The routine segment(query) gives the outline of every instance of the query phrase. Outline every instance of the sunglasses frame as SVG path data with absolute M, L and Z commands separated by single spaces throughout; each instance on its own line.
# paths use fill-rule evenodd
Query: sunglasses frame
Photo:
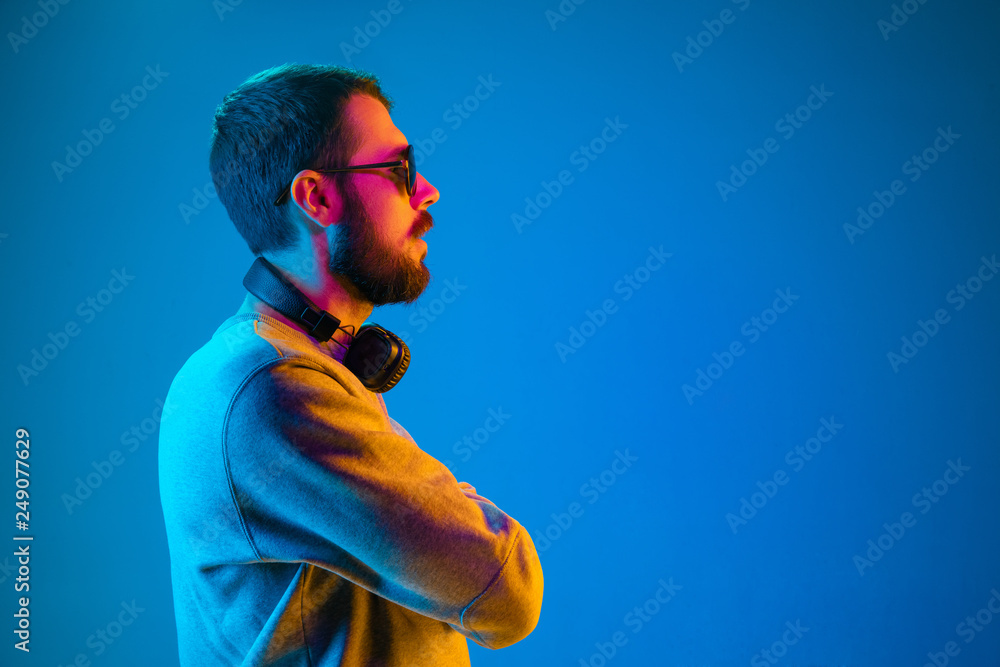
M 319 173 L 331 173 L 349 171 L 355 171 L 380 168 L 394 168 L 402 166 L 406 168 L 406 185 L 407 195 L 411 197 L 415 191 L 417 171 L 415 167 L 414 149 L 412 145 L 407 145 L 404 158 L 401 160 L 329 169 L 313 169 Z M 274 205 L 282 205 L 289 194 L 291 183 L 281 191 L 274 201 Z

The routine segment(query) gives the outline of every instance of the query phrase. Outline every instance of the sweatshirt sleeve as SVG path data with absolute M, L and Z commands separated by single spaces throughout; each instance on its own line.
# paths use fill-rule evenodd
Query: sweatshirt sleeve
M 474 642 L 490 649 L 504 648 L 525 638 L 539 622 L 544 579 L 535 547 L 526 529 L 484 497 L 463 490 L 447 467 L 402 435 L 385 429 L 384 413 L 362 397 L 353 394 L 338 381 L 306 360 L 287 358 L 260 369 L 245 382 L 231 403 L 223 436 L 223 452 L 235 507 L 250 545 L 260 560 L 311 562 L 400 605 L 447 623 Z M 259 481 L 260 471 L 269 471 L 266 484 Z

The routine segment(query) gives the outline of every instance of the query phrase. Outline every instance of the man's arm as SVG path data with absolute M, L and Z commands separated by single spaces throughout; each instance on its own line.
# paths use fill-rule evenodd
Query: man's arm
M 480 645 L 499 649 L 525 638 L 538 624 L 544 581 L 537 553 L 527 530 L 488 500 L 461 487 L 448 469 L 406 437 L 385 429 L 382 411 L 306 360 L 282 359 L 258 371 L 233 398 L 224 435 L 224 452 L 233 495 L 248 541 L 260 560 L 310 561 L 409 609 L 447 623 Z M 265 485 L 249 483 L 247 473 L 284 458 L 282 471 Z

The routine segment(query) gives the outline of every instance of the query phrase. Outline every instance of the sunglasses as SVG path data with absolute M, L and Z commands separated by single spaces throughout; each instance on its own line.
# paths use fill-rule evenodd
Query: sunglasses
M 312 170 L 321 173 L 328 173 L 363 170 L 379 168 L 393 168 L 404 167 L 406 172 L 406 187 L 407 195 L 411 197 L 414 193 L 417 173 L 414 155 L 414 149 L 412 145 L 408 145 L 405 150 L 404 159 L 395 161 L 361 165 L 349 166 L 341 168 L 327 169 L 318 169 Z M 274 205 L 281 205 L 289 195 L 291 184 L 288 184 L 274 201 Z

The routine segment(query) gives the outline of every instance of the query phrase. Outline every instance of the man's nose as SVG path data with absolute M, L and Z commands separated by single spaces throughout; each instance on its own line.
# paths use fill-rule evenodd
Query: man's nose
M 418 173 L 416 179 L 414 195 L 412 199 L 417 202 L 416 209 L 426 208 L 440 199 L 440 192 L 428 181 L 422 175 Z

